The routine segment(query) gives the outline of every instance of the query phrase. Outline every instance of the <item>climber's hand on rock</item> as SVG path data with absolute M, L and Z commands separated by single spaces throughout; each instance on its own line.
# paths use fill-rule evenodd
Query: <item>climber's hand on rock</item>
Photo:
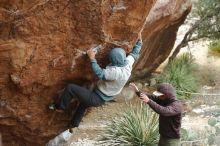
M 142 43 L 142 37 L 141 32 L 138 36 L 138 40 L 142 45 L 143 41 Z
M 95 59 L 95 54 L 96 56 L 97 51 L 92 50 L 88 50 L 87 53 L 88 57 L 91 59 Z
M 136 45 L 141 46 L 142 46 L 142 39 L 138 39 L 136 43 Z

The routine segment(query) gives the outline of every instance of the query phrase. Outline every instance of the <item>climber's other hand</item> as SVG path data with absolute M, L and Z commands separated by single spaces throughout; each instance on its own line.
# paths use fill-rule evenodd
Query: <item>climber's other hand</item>
M 92 50 L 89 50 L 88 49 L 87 54 L 90 59 L 95 59 L 95 54 L 96 56 L 97 51 L 95 51 L 91 49 Z

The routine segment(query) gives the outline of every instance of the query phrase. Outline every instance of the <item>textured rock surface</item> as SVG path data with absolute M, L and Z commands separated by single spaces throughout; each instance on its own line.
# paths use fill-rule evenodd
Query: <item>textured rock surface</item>
M 51 112 L 47 108 L 48 103 L 52 101 L 51 97 L 55 95 L 57 90 L 62 89 L 68 82 L 82 83 L 96 81 L 91 71 L 88 57 L 80 55 L 79 50 L 84 51 L 93 46 L 98 44 L 102 44 L 103 48 L 97 56 L 99 62 L 103 67 L 108 63 L 107 54 L 112 47 L 117 46 L 121 46 L 129 53 L 137 38 L 139 32 L 143 30 L 142 34 L 144 44 L 139 61 L 135 65 L 134 73 L 138 76 L 153 70 L 168 56 L 174 43 L 178 27 L 182 24 L 190 10 L 191 5 L 189 0 L 143 0 L 139 1 L 135 0 L 85 0 L 77 1 L 71 0 L 67 1 L 61 0 L 1 0 L 0 3 L 0 131 L 5 145 L 43 145 L 52 137 L 65 128 L 69 115 Z

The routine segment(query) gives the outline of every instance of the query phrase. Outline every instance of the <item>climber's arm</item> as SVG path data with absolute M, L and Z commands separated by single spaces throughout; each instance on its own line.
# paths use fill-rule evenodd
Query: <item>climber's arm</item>
M 92 50 L 88 50 L 87 53 L 88 57 L 90 58 L 92 69 L 95 74 L 99 79 L 104 80 L 105 80 L 104 72 L 104 68 L 103 70 L 97 63 L 97 59 L 96 61 L 95 56 L 97 52 Z
M 96 59 L 94 58 L 95 59 L 91 59 L 91 61 L 92 69 L 96 76 L 100 79 L 105 80 L 104 72 L 104 68 L 103 70 L 97 63 Z
M 118 78 L 118 74 L 120 74 L 116 68 L 109 68 L 103 69 L 97 64 L 97 60 L 95 58 L 96 51 L 87 51 L 87 53 L 90 59 L 92 67 L 92 69 L 95 74 L 99 79 L 104 80 L 116 80 Z
M 138 39 L 138 40 L 133 48 L 133 49 L 129 55 L 128 55 L 126 59 L 129 65 L 132 67 L 133 63 L 139 58 L 139 54 L 142 46 L 142 42 L 141 39 Z
M 133 49 L 129 55 L 131 55 L 136 61 L 139 57 L 140 52 L 142 45 L 142 43 L 140 39 L 138 39 L 138 40 L 133 48 Z

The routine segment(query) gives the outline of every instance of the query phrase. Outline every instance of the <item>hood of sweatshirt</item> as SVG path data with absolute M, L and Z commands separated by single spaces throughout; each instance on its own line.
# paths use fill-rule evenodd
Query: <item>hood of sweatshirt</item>
M 167 100 L 171 101 L 176 100 L 176 93 L 175 89 L 171 84 L 167 83 L 161 83 L 163 84 L 159 84 L 158 88 L 157 86 L 157 91 L 161 92 L 162 93 L 166 96 L 166 100 Z
M 125 66 L 127 64 L 126 61 L 126 55 L 125 51 L 121 48 L 114 48 L 114 50 L 113 48 L 109 54 L 109 59 L 111 63 L 112 66 L 116 66 L 121 67 Z

